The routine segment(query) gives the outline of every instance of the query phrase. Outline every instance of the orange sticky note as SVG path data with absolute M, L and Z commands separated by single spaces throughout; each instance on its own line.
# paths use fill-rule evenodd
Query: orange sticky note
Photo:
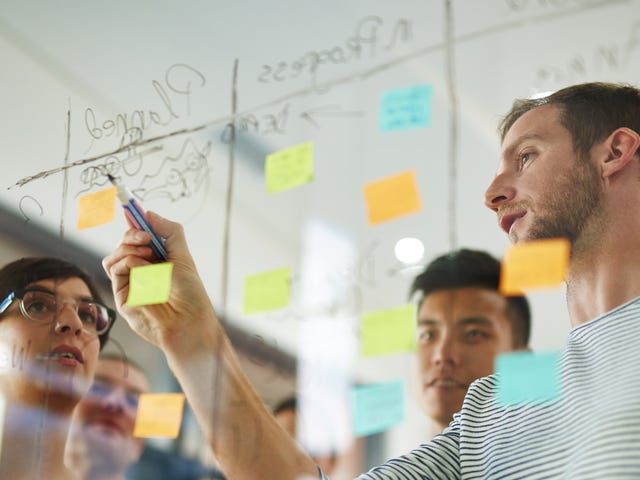
M 369 223 L 375 225 L 401 216 L 419 211 L 421 209 L 421 205 L 414 171 L 408 171 L 403 173 L 385 178 L 381 180 L 367 184 L 364 188 L 364 193 L 368 211 Z
M 116 186 L 114 186 L 99 191 L 82 196 L 79 200 L 79 213 L 77 226 L 77 230 L 80 230 L 108 223 L 114 220 L 115 212 Z
M 137 437 L 158 437 L 175 438 L 178 436 L 182 420 L 185 397 L 183 393 L 164 393 L 160 394 L 140 394 L 133 436 Z
M 554 287 L 563 282 L 568 268 L 570 245 L 566 238 L 538 240 L 515 245 L 508 250 L 501 264 L 500 291 L 505 295 L 521 295 L 524 290 L 537 288 Z

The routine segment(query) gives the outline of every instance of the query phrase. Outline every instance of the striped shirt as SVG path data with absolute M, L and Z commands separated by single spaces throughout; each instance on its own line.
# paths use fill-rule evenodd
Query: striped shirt
M 561 396 L 552 402 L 505 407 L 496 403 L 496 377 L 490 376 L 476 381 L 470 387 L 460 411 L 446 430 L 431 441 L 360 476 L 359 480 L 460 479 L 538 479 L 559 478 L 584 479 L 619 479 L 640 478 L 640 297 L 573 329 L 560 361 Z

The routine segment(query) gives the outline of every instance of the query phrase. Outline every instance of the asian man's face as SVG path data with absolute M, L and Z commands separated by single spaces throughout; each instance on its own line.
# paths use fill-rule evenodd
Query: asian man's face
M 493 373 L 495 357 L 500 353 L 513 350 L 512 327 L 506 311 L 506 299 L 496 291 L 480 287 L 465 287 L 432 292 L 423 299 L 418 312 L 417 342 L 417 354 L 420 378 L 419 386 L 421 407 L 434 422 L 446 426 L 452 419 L 452 415 L 460 410 L 465 395 L 470 384 L 476 379 Z

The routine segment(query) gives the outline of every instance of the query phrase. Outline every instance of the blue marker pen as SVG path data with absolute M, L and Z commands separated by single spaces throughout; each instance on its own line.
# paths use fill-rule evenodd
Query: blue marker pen
M 145 212 L 126 187 L 118 183 L 112 175 L 108 174 L 108 178 L 113 185 L 117 187 L 117 195 L 124 209 L 125 214 L 132 225 L 141 230 L 148 232 L 151 236 L 151 241 L 150 246 L 158 258 L 162 261 L 167 261 L 167 253 L 163 239 L 154 232 L 148 222 Z

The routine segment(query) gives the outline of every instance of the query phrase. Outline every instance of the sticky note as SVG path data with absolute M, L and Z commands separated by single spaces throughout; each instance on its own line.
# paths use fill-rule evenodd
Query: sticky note
M 138 437 L 158 437 L 175 438 L 178 436 L 182 420 L 185 397 L 183 393 L 172 393 L 152 394 L 140 394 L 133 436 Z
M 77 230 L 80 230 L 105 224 L 113 221 L 115 216 L 116 187 L 114 186 L 99 191 L 82 196 L 79 200 L 79 213 L 77 226 Z
M 568 268 L 570 245 L 568 239 L 553 239 L 537 240 L 514 245 L 507 252 L 501 264 L 500 291 L 506 295 L 517 295 L 528 289 L 558 286 L 564 279 Z
M 402 306 L 365 313 L 361 318 L 361 355 L 366 357 L 413 351 L 415 347 L 416 333 L 416 310 L 414 305 L 408 304 Z
M 353 430 L 355 436 L 364 436 L 384 431 L 397 424 L 401 423 L 404 418 L 404 394 L 402 381 L 398 380 L 389 382 L 357 386 L 351 390 L 351 401 Z
M 129 293 L 126 304 L 130 306 L 136 306 L 158 304 L 166 303 L 170 294 L 173 263 L 169 262 L 160 263 L 137 267 L 133 267 L 130 272 L 129 287 Z
M 419 85 L 411 87 L 391 90 L 383 93 L 381 100 L 379 123 L 379 128 L 381 132 L 387 132 L 404 130 L 416 128 L 428 127 L 431 123 L 432 97 L 432 85 Z
M 256 274 L 246 277 L 244 282 L 243 301 L 243 314 L 249 314 L 273 310 L 286 307 L 290 301 L 290 291 L 291 285 L 290 276 L 290 270 L 287 266 L 283 268 L 277 269 Z
M 499 355 L 496 359 L 495 371 L 498 375 L 498 402 L 503 405 L 515 405 L 530 402 L 548 402 L 557 398 L 560 392 L 559 368 L 560 356 L 559 351 L 547 352 L 512 352 Z
M 313 144 L 308 142 L 271 154 L 266 157 L 265 168 L 265 174 L 268 193 L 276 193 L 293 188 L 312 181 L 314 172 L 313 157 Z
M 385 178 L 365 185 L 364 192 L 368 213 L 368 217 L 369 223 L 373 225 L 394 219 L 401 216 L 419 211 L 421 206 L 414 170 L 402 173 Z

